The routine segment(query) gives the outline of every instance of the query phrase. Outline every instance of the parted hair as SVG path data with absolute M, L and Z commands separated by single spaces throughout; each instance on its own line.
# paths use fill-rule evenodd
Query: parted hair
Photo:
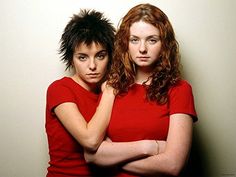
M 109 62 L 108 66 L 110 66 L 114 44 L 115 33 L 115 29 L 112 24 L 108 19 L 104 17 L 103 13 L 93 10 L 89 10 L 83 9 L 77 14 L 73 15 L 73 16 L 66 26 L 60 40 L 60 43 L 59 54 L 61 54 L 61 60 L 66 63 L 66 69 L 71 68 L 72 66 L 73 55 L 76 47 L 82 43 L 83 43 L 89 46 L 90 45 L 94 42 L 103 46 L 108 52 L 109 58 Z
M 139 21 L 143 21 L 152 25 L 159 29 L 160 33 L 161 49 L 159 58 L 156 63 L 152 74 L 149 79 L 151 79 L 150 85 L 145 84 L 147 91 L 147 99 L 156 101 L 161 104 L 167 103 L 168 99 L 168 91 L 170 87 L 174 85 L 179 81 L 181 77 L 180 70 L 180 62 L 179 47 L 178 43 L 175 38 L 175 34 L 171 24 L 168 18 L 165 13 L 155 6 L 148 4 L 140 4 L 128 10 L 128 12 L 123 18 L 117 31 L 115 39 L 115 46 L 112 66 L 111 71 L 108 77 L 108 81 L 107 83 L 116 89 L 118 95 L 121 95 L 127 92 L 130 87 L 134 84 L 136 75 L 135 66 L 128 52 L 130 33 L 130 26 L 134 23 Z

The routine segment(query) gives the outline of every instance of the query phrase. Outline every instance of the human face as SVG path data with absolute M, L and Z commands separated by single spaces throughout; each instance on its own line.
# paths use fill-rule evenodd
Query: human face
M 90 46 L 87 45 L 83 43 L 82 42 L 79 46 L 75 48 L 75 51 L 73 55 L 73 65 L 75 69 L 75 74 L 73 77 L 81 86 L 88 90 L 92 90 L 92 89 L 97 87 L 97 83 L 103 78 L 106 72 L 107 66 L 109 60 L 108 57 L 108 53 L 106 49 L 101 45 L 93 42 Z
M 130 28 L 129 49 L 129 54 L 130 54 L 133 61 L 136 65 L 138 70 L 139 69 L 143 69 L 152 70 L 155 62 L 158 60 L 161 49 L 160 33 L 158 28 L 150 24 L 143 21 L 140 21 L 133 23 Z

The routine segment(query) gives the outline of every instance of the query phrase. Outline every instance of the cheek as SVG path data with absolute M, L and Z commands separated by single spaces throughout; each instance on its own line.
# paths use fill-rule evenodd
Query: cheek
M 75 72 L 80 75 L 83 75 L 84 73 L 84 72 L 83 68 L 79 67 L 75 67 Z
M 108 64 L 108 60 L 104 61 L 103 60 L 100 64 L 100 68 L 104 73 L 106 71 Z
M 128 47 L 130 53 L 134 53 L 135 52 L 137 47 L 136 47 L 133 45 L 129 45 L 129 49 Z
M 129 53 L 132 59 L 135 58 L 136 50 L 134 47 L 129 47 Z
M 152 57 L 155 58 L 159 58 L 161 50 L 161 48 L 160 47 L 156 47 L 152 49 L 151 54 L 152 52 Z
M 85 70 L 86 67 L 84 63 L 74 62 L 74 69 L 76 73 L 83 74 L 84 73 L 86 69 Z

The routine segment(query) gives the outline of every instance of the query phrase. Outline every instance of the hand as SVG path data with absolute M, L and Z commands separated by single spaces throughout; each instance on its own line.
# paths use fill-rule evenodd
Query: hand
M 101 87 L 101 91 L 103 92 L 107 91 L 105 92 L 112 92 L 114 95 L 114 88 L 107 84 L 107 81 L 103 82 L 105 83 L 102 83 Z
M 101 86 L 101 91 L 103 92 L 104 91 L 106 87 L 107 81 L 106 81 L 102 83 Z

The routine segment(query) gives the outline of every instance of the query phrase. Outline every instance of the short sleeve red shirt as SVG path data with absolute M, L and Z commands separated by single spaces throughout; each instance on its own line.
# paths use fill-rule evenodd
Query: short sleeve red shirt
M 46 115 L 46 131 L 48 139 L 49 152 L 50 158 L 47 177 L 59 177 L 82 176 L 91 176 L 89 168 L 84 159 L 83 154 L 83 148 L 79 144 L 63 126 L 59 120 L 54 113 L 54 108 L 60 104 L 67 102 L 71 102 L 75 103 L 86 120 L 89 121 L 95 112 L 99 96 L 82 88 L 81 86 L 68 77 L 65 77 L 52 83 L 48 88 L 47 92 Z
M 175 86 L 170 89 L 168 93 L 168 103 L 161 105 L 154 102 L 147 101 L 146 96 L 146 91 L 145 86 L 138 84 L 133 85 L 127 94 L 123 96 L 117 96 L 113 106 L 112 116 L 110 122 L 108 129 L 108 135 L 112 141 L 117 142 L 123 142 L 139 140 L 147 139 L 151 139 L 166 140 L 168 132 L 170 115 L 177 113 L 182 113 L 190 115 L 195 122 L 197 120 L 197 116 L 194 105 L 194 100 L 190 84 L 186 81 L 182 80 Z M 124 174 L 120 176 L 130 176 Z

